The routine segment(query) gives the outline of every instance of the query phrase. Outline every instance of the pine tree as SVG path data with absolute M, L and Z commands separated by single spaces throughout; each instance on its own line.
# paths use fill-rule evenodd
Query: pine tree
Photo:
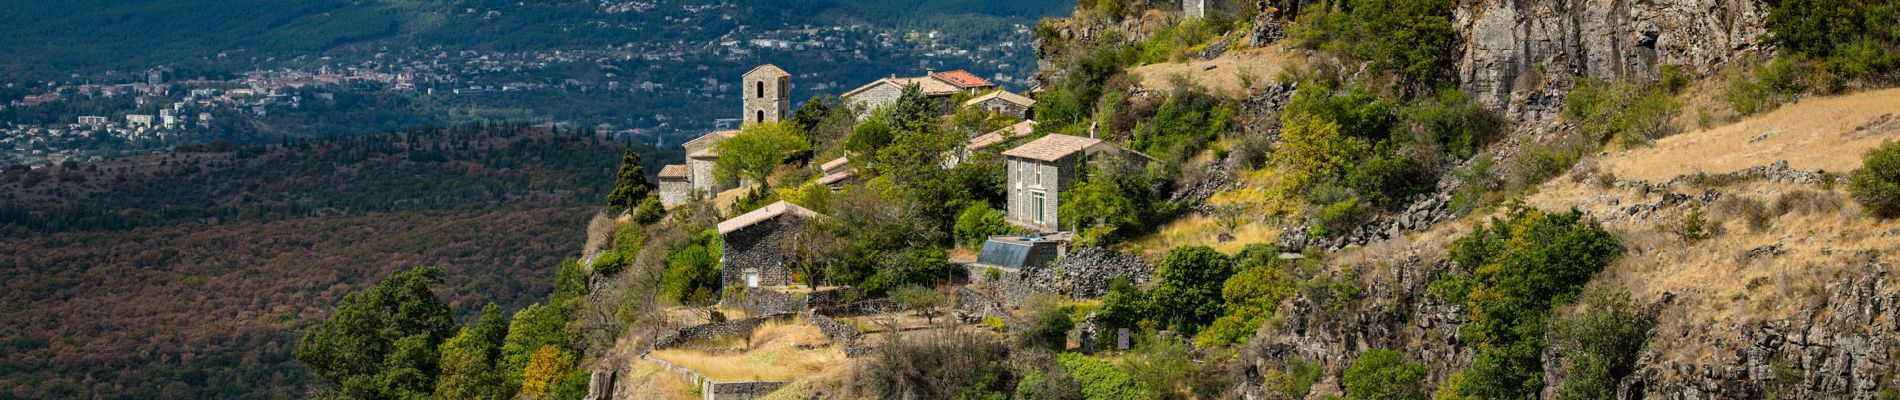
M 632 150 L 623 151 L 623 162 L 618 171 L 615 187 L 608 197 L 608 205 L 618 208 L 633 208 L 652 191 L 652 185 L 646 179 L 640 155 Z

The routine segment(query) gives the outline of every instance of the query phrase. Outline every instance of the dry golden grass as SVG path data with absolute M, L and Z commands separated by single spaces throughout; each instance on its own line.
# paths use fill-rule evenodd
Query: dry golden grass
M 685 349 L 669 349 L 652 351 L 651 356 L 687 368 L 718 381 L 791 381 L 826 370 L 845 361 L 841 346 L 825 346 L 810 350 L 800 350 L 797 346 L 825 345 L 830 342 L 820 331 L 801 320 L 768 323 L 753 332 L 749 349 L 742 340 L 729 343 L 737 352 L 717 354 Z
M 1289 67 L 1300 63 L 1297 55 L 1280 51 L 1278 45 L 1270 45 L 1263 48 L 1255 48 L 1232 51 L 1212 60 L 1151 64 L 1133 68 L 1131 72 L 1141 77 L 1140 87 L 1163 91 L 1173 89 L 1172 77 L 1179 75 L 1188 77 L 1192 81 L 1217 93 L 1232 97 L 1244 96 L 1250 89 L 1244 85 L 1242 75 L 1249 76 L 1255 86 L 1271 83 L 1276 76 Z
M 616 398 L 640 400 L 690 400 L 696 398 L 693 385 L 682 376 L 649 361 L 635 359 L 629 363 L 624 376 L 620 377 Z
M 1731 326 L 1796 318 L 1825 300 L 1827 285 L 1849 275 L 1871 272 L 1864 254 L 1900 254 L 1900 221 L 1879 221 L 1865 215 L 1839 188 L 1752 181 L 1724 183 L 1715 188 L 1725 198 L 1701 209 L 1711 237 L 1696 242 L 1678 234 L 1694 205 L 1665 208 L 1645 218 L 1622 218 L 1604 223 L 1624 244 L 1627 253 L 1595 277 L 1592 286 L 1627 289 L 1640 304 L 1658 301 L 1666 293 L 1676 296 L 1661 318 L 1651 348 L 1671 362 L 1706 365 L 1715 362 L 1713 341 L 1735 340 Z M 1900 89 L 1813 100 L 1734 124 L 1663 139 L 1653 148 L 1610 154 L 1594 161 L 1619 177 L 1660 182 L 1699 172 L 1729 172 L 1788 159 L 1792 167 L 1843 172 L 1859 168 L 1864 150 L 1900 134 L 1891 130 L 1855 131 L 1869 120 L 1900 109 Z M 1544 209 L 1577 208 L 1593 215 L 1611 215 L 1632 204 L 1657 201 L 1661 196 L 1606 188 L 1585 180 L 1561 178 L 1548 182 L 1526 203 Z M 1779 255 L 1749 255 L 1753 251 L 1779 248 Z M 1682 193 L 1698 196 L 1703 188 L 1680 189 Z M 1770 132 L 1767 138 L 1750 143 L 1761 132 Z
M 1778 160 L 1787 160 L 1793 168 L 1846 172 L 1859 167 L 1861 154 L 1887 140 L 1900 138 L 1900 129 L 1880 129 L 1856 132 L 1856 128 L 1886 114 L 1900 114 L 1900 89 L 1888 89 L 1834 97 L 1809 99 L 1727 125 L 1660 139 L 1651 147 L 1619 152 L 1599 160 L 1601 168 L 1621 178 L 1660 182 L 1677 176 L 1695 172 L 1722 173 L 1768 164 Z
M 1242 172 L 1238 177 L 1237 189 L 1218 193 L 1208 199 L 1205 203 L 1218 209 L 1231 207 L 1237 211 L 1231 215 L 1236 219 L 1233 231 L 1234 241 L 1219 242 L 1220 234 L 1228 231 L 1221 223 L 1222 216 L 1191 215 L 1164 223 L 1154 232 L 1131 240 L 1129 248 L 1151 258 L 1158 258 L 1170 249 L 1183 246 L 1205 245 L 1228 255 L 1237 254 L 1251 244 L 1274 243 L 1282 228 L 1262 221 L 1277 221 L 1278 217 L 1286 214 L 1286 205 L 1268 188 L 1275 187 L 1277 174 L 1271 169 Z

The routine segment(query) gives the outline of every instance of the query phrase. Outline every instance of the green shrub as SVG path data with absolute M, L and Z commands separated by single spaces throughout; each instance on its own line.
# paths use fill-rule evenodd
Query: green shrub
M 1430 88 L 1449 75 L 1448 62 L 1457 34 L 1451 22 L 1453 2 L 1446 0 L 1365 0 L 1349 2 L 1349 7 L 1340 7 L 1336 2 L 1323 2 L 1306 6 L 1290 33 L 1297 45 L 1309 48 L 1325 50 L 1369 62 L 1374 71 L 1399 76 L 1417 88 Z
M 1172 327 L 1185 336 L 1191 336 L 1204 326 L 1223 314 L 1222 285 L 1235 273 L 1233 264 L 1227 257 L 1206 246 L 1191 246 L 1172 249 L 1159 264 L 1155 288 L 1148 295 L 1152 308 L 1158 312 L 1165 310 L 1166 315 L 1154 315 L 1156 322 Z
M 1294 294 L 1297 284 L 1286 270 L 1285 262 L 1278 260 L 1279 249 L 1268 245 L 1252 245 L 1240 254 L 1240 271 L 1228 279 L 1223 285 L 1221 293 L 1226 305 L 1226 314 L 1217 319 L 1196 338 L 1197 344 L 1204 347 L 1222 346 L 1242 342 L 1252 337 L 1266 320 L 1272 317 L 1280 303 Z
M 1358 197 L 1351 197 L 1330 204 L 1322 208 L 1319 214 L 1314 234 L 1325 237 L 1345 234 L 1364 223 L 1369 213 Z
M 1567 368 L 1564 383 L 1558 393 L 1557 400 L 1576 400 L 1614 398 L 1620 381 L 1634 372 L 1637 357 L 1647 340 L 1649 333 L 1646 327 L 1650 324 L 1640 307 L 1632 301 L 1626 292 L 1602 290 L 1592 290 L 1585 292 L 1576 311 L 1560 317 L 1551 324 L 1552 345 L 1562 357 Z
M 1685 241 L 1693 243 L 1708 239 L 1711 235 L 1701 208 L 1697 208 L 1691 210 L 1684 220 L 1681 226 L 1677 231 L 1677 235 Z
M 1147 154 L 1153 155 L 1170 164 L 1179 164 L 1205 150 L 1209 143 L 1227 131 L 1234 118 L 1234 108 L 1228 102 L 1177 76 L 1175 88 L 1156 110 L 1155 115 L 1137 123 L 1130 146 Z
M 1049 296 L 1041 298 L 1034 297 L 1029 301 L 1030 325 L 1021 335 L 1020 340 L 1025 346 L 1045 348 L 1056 351 L 1064 351 L 1067 346 L 1067 335 L 1074 327 L 1075 323 L 1070 316 L 1071 310 L 1069 306 L 1062 304 L 1060 300 Z
M 1672 121 L 1680 111 L 1682 105 L 1661 88 L 1650 88 L 1628 83 L 1607 83 L 1591 78 L 1583 78 L 1567 96 L 1563 117 L 1576 124 L 1583 133 L 1597 140 L 1621 138 L 1626 145 L 1640 145 L 1680 131 Z
M 1263 373 L 1263 386 L 1267 389 L 1280 393 L 1284 398 L 1301 399 L 1306 398 L 1314 384 L 1318 383 L 1323 373 L 1322 366 L 1319 362 L 1296 359 L 1289 359 L 1285 370 L 1269 369 Z
M 977 249 L 991 236 L 1008 234 L 1012 230 L 1005 220 L 1002 212 L 991 208 L 987 203 L 978 202 L 972 204 L 959 213 L 953 228 L 959 240 L 968 248 Z
M 1136 379 L 1128 373 L 1105 361 L 1074 353 L 1063 353 L 1057 357 L 1063 368 L 1072 374 L 1081 385 L 1081 391 L 1085 399 L 1147 399 L 1156 397 Z
M 1542 387 L 1543 334 L 1551 309 L 1574 298 L 1589 279 L 1622 252 L 1614 236 L 1575 211 L 1553 214 L 1520 206 L 1507 213 L 1507 219 L 1497 219 L 1453 243 L 1449 257 L 1468 272 L 1446 275 L 1429 287 L 1432 294 L 1450 301 L 1465 303 L 1473 317 L 1461 332 L 1480 352 L 1463 374 L 1460 390 L 1463 395 L 1484 398 L 1533 398 Z
M 1848 189 L 1854 199 L 1871 214 L 1879 218 L 1889 218 L 1900 217 L 1900 142 L 1888 141 L 1879 147 L 1868 151 L 1863 158 L 1863 166 L 1850 175 Z
M 1444 148 L 1446 153 L 1457 159 L 1465 159 L 1474 155 L 1487 136 L 1493 135 L 1500 125 L 1495 116 L 1481 104 L 1474 101 L 1462 91 L 1453 89 L 1439 90 L 1434 97 L 1413 105 L 1407 112 L 1407 117 Z
M 1737 72 L 1730 75 L 1723 97 L 1740 115 L 1749 115 L 1769 111 L 1789 101 L 1803 89 L 1797 85 L 1795 77 L 1796 62 L 1788 58 L 1781 58 L 1756 68 L 1753 75 Z
M 1428 370 L 1423 364 L 1405 362 L 1400 352 L 1388 349 L 1373 349 L 1362 354 L 1345 373 L 1341 381 L 1347 399 L 1362 400 L 1422 400 L 1426 399 L 1425 390 L 1421 382 L 1428 377 Z

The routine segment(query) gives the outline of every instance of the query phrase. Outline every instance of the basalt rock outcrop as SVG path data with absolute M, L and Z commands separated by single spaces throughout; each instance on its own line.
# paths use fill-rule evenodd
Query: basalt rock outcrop
M 1760 52 L 1769 5 L 1765 0 L 1562 0 L 1488 1 L 1462 0 L 1453 21 L 1462 36 L 1463 45 L 1456 72 L 1465 90 L 1479 101 L 1520 121 L 1554 117 L 1563 94 L 1575 77 L 1654 79 L 1661 65 L 1681 65 L 1687 72 L 1711 73 L 1730 62 Z

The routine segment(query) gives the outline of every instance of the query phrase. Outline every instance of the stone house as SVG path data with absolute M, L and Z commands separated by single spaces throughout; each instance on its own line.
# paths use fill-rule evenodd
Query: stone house
M 1021 120 L 1033 118 L 1032 107 L 1037 101 L 1017 94 L 1002 90 L 998 90 L 966 101 L 962 106 L 969 107 L 977 107 L 988 112 Z
M 1056 134 L 1052 134 L 1003 152 L 1006 164 L 1006 186 L 1007 208 L 1005 218 L 1007 222 L 1041 232 L 1062 232 L 1058 211 L 1062 195 L 1075 184 L 1078 171 L 1094 158 L 1105 156 L 1132 159 L 1143 162 L 1152 161 L 1153 158 L 1098 139 Z
M 684 203 L 690 200 L 692 191 L 689 171 L 686 165 L 668 165 L 663 167 L 658 175 L 659 185 L 659 198 L 663 206 L 670 207 Z
M 840 96 L 846 103 L 860 106 L 862 110 L 861 119 L 872 111 L 893 103 L 900 97 L 905 86 L 914 84 L 919 86 L 924 95 L 936 103 L 939 114 L 946 115 L 954 111 L 950 99 L 958 93 L 979 91 L 994 88 L 995 84 L 962 70 L 944 72 L 928 71 L 925 76 L 902 78 L 894 76 L 878 80 L 847 92 Z
M 794 284 L 793 277 L 800 235 L 819 214 L 811 210 L 784 201 L 780 201 L 719 223 L 716 228 L 723 242 L 721 281 L 727 293 L 735 292 L 734 288 L 753 288 L 789 286 Z

